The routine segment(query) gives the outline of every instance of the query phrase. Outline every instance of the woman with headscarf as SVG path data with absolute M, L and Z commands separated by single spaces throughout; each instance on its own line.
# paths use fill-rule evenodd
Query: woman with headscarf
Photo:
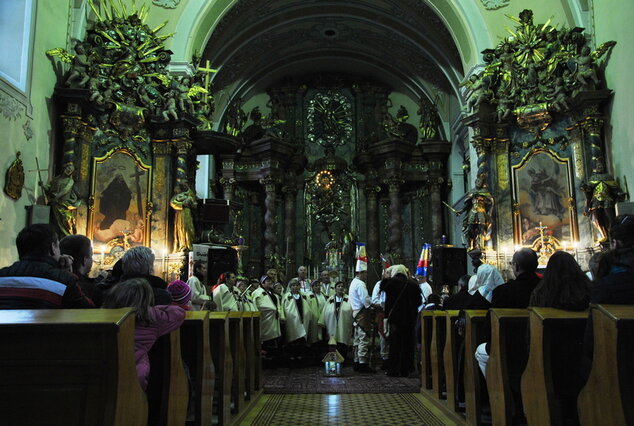
M 385 292 L 385 317 L 388 321 L 390 332 L 388 340 L 390 347 L 389 359 L 387 372 L 387 376 L 399 376 L 406 377 L 413 365 L 415 344 L 415 330 L 418 307 L 422 302 L 422 296 L 420 287 L 411 277 L 409 270 L 403 265 L 392 265 L 388 270 L 389 277 L 381 282 L 381 290 Z
M 491 307 L 492 294 L 494 289 L 505 282 L 501 274 L 494 266 L 487 264 L 481 264 L 478 268 L 476 275 L 475 281 L 472 285 L 470 280 L 469 289 L 469 293 L 472 294 L 464 309 L 478 309 L 485 310 Z

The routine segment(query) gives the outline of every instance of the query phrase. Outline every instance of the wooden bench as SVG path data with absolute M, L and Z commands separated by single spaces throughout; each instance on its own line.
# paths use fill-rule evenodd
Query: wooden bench
M 255 371 L 255 349 L 253 329 L 253 312 L 245 311 L 242 317 L 244 348 L 245 366 L 244 389 L 246 401 L 250 401 L 254 393 Z
M 420 312 L 421 318 L 421 391 L 424 389 L 432 389 L 432 367 L 431 350 L 433 331 L 433 311 L 426 311 L 424 310 Z
M 209 312 L 210 330 L 210 339 L 213 363 L 216 368 L 216 374 L 214 398 L 217 405 L 217 409 L 216 414 L 218 418 L 218 424 L 223 425 L 228 425 L 231 417 L 231 396 L 233 369 L 233 362 L 231 354 L 229 339 L 229 312 Z
M 578 400 L 578 410 L 581 425 L 598 425 L 617 426 L 629 424 L 634 424 L 634 360 L 634 306 L 610 305 L 598 305 L 592 307 L 594 344 L 592 367 L 588 381 L 580 393 Z
M 243 312 L 229 312 L 229 337 L 231 354 L 233 361 L 233 370 L 231 392 L 232 414 L 238 413 L 245 400 L 244 392 L 245 384 L 245 356 L 242 320 Z
M 170 333 L 159 338 L 153 345 L 148 354 L 151 368 L 146 392 L 148 399 L 148 426 L 164 426 L 185 424 L 189 397 L 187 378 L 181 353 L 180 336 L 180 329 L 176 329 Z
M 446 335 L 443 355 L 444 363 L 447 402 L 451 410 L 455 411 L 459 411 L 457 395 L 457 379 L 459 368 L 459 351 L 463 338 L 458 335 L 457 329 L 454 324 L 459 315 L 460 311 L 456 310 L 446 310 L 445 325 L 446 329 L 445 334 Z
M 254 351 L 255 356 L 254 363 L 254 390 L 257 391 L 261 390 L 262 386 L 262 367 L 261 344 L 261 314 L 258 310 L 252 313 L 252 318 L 253 324 L 252 329 L 253 333 Z
M 521 390 L 524 410 L 529 425 L 563 425 L 566 414 L 573 419 L 577 417 L 576 400 L 582 384 L 581 368 L 583 340 L 588 313 L 567 311 L 550 308 L 530 308 L 530 346 L 528 363 L 521 380 Z
M 437 398 L 442 399 L 445 386 L 444 355 L 444 351 L 446 332 L 446 320 L 447 316 L 446 311 L 438 310 L 433 311 L 433 327 L 431 347 L 430 352 L 431 360 L 432 382 L 432 387 L 433 393 Z
M 464 356 L 465 364 L 464 381 L 465 393 L 466 415 L 467 424 L 472 425 L 482 425 L 482 407 L 484 403 L 485 396 L 483 395 L 484 379 L 475 358 L 475 352 L 478 345 L 484 341 L 483 331 L 487 310 L 465 310 L 465 352 Z
M 50 310 L 0 310 L 0 423 L 8 425 L 26 424 L 67 425 L 142 425 L 147 423 L 147 403 L 136 374 L 134 350 L 134 309 L 106 309 Z
M 493 425 L 513 425 L 514 410 L 517 418 L 523 417 L 521 401 L 520 386 L 521 375 L 525 368 L 528 356 L 528 345 L 527 334 L 529 312 L 525 309 L 496 309 L 490 309 L 491 331 L 490 355 L 486 370 L 486 380 L 491 410 Z
M 209 311 L 188 311 L 184 322 L 181 328 L 181 341 L 182 357 L 189 370 L 189 374 L 193 389 L 195 418 L 195 425 L 212 425 L 212 407 L 215 372 L 211 354 L 209 328 Z

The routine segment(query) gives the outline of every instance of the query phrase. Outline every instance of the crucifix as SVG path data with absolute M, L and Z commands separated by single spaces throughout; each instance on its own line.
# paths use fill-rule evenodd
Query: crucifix
M 38 176 L 38 183 L 39 184 L 35 185 L 34 192 L 34 196 L 35 204 L 37 204 L 38 194 L 38 187 L 41 186 L 44 188 L 44 184 L 42 180 L 41 172 L 44 172 L 42 171 L 48 172 L 48 169 L 41 169 L 39 165 L 39 161 L 37 157 L 35 157 L 36 165 L 36 169 L 31 169 L 27 171 L 30 172 L 37 172 Z M 43 191 L 44 199 L 46 205 L 48 205 L 48 200 L 46 195 L 46 191 Z
M 206 67 L 198 67 L 197 69 L 206 73 L 205 75 L 204 84 L 205 92 L 204 96 L 204 100 L 206 104 L 208 103 L 209 93 L 209 85 L 210 75 L 211 73 L 215 73 L 219 70 L 210 68 L 210 61 L 206 59 L 205 66 Z
M 135 178 L 136 189 L 137 207 L 138 216 L 143 217 L 143 213 L 142 194 L 140 182 L 140 177 L 144 175 L 145 172 L 142 170 L 138 170 L 138 169 L 132 174 L 128 176 L 134 178 Z

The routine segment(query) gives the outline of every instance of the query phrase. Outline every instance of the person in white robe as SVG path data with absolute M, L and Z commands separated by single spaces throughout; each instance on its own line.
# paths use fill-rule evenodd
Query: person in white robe
M 321 291 L 321 284 L 319 281 L 315 281 L 312 286 L 312 291 L 307 295 L 312 317 L 311 323 L 308 332 L 308 342 L 312 345 L 321 342 L 323 347 L 317 349 L 321 350 L 325 349 L 326 340 L 324 342 L 324 335 L 322 331 L 323 327 L 323 324 L 318 324 L 318 321 L 326 304 L 327 299 Z M 300 287 L 301 289 L 301 282 Z
M 191 299 L 193 310 L 214 310 L 215 305 L 208 294 L 204 285 L 203 282 L 207 274 L 207 265 L 199 260 L 194 262 L 193 271 L 193 275 L 188 279 L 187 283 L 192 291 L 192 299 Z
M 279 355 L 279 344 L 278 340 L 281 335 L 281 329 L 280 324 L 281 318 L 278 299 L 272 290 L 273 280 L 265 274 L 260 280 L 261 286 L 253 292 L 252 297 L 254 303 L 261 314 L 260 319 L 262 348 L 265 353 L 263 357 L 265 367 L 271 366 Z
M 322 287 L 322 293 L 325 297 L 329 297 L 335 294 L 335 283 L 331 280 L 329 270 L 323 270 L 320 275 L 320 279 Z
M 312 284 L 310 279 L 307 275 L 308 270 L 307 270 L 306 266 L 300 266 L 298 269 L 298 275 L 299 276 L 295 277 L 298 281 L 300 285 L 300 292 L 305 293 L 309 293 L 312 289 Z
M 301 363 L 305 354 L 307 331 L 309 329 L 312 317 L 310 307 L 306 295 L 300 293 L 300 286 L 298 281 L 294 281 L 290 283 L 291 292 L 283 297 L 282 303 L 285 319 L 285 325 L 287 348 L 288 355 L 292 366 L 296 366 L 295 362 Z
M 231 311 L 235 312 L 240 310 L 236 297 L 235 291 L 236 275 L 232 272 L 226 272 L 220 275 L 217 286 L 214 286 L 213 293 L 213 300 L 216 305 L 216 310 L 221 312 L 224 311 Z
M 246 278 L 240 277 L 237 282 L 236 286 L 238 295 L 238 305 L 241 311 L 248 312 L 252 312 L 258 310 L 254 303 L 252 299 L 251 292 L 251 286 Z
M 345 284 L 342 282 L 338 282 L 335 287 L 336 293 L 328 299 L 318 321 L 319 324 L 325 326 L 328 338 L 333 337 L 337 343 L 337 349 L 345 359 L 348 351 L 348 347 L 353 344 L 353 323 L 352 308 L 348 298 L 345 292 Z

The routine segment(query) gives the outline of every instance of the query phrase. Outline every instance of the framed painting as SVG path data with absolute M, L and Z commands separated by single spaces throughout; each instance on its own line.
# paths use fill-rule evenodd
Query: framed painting
M 555 153 L 547 149 L 539 148 L 531 151 L 516 165 L 512 167 L 513 194 L 514 208 L 514 236 L 516 245 L 536 248 L 545 237 L 557 246 L 571 245 L 578 240 L 578 232 L 574 200 L 574 184 L 570 159 L 560 157 Z
M 89 236 L 92 240 L 95 251 L 112 255 L 122 252 L 133 245 L 149 245 L 149 224 L 148 205 L 151 194 L 152 171 L 151 166 L 145 164 L 132 153 L 124 149 L 120 149 L 93 160 L 92 193 L 92 206 L 89 221 Z

